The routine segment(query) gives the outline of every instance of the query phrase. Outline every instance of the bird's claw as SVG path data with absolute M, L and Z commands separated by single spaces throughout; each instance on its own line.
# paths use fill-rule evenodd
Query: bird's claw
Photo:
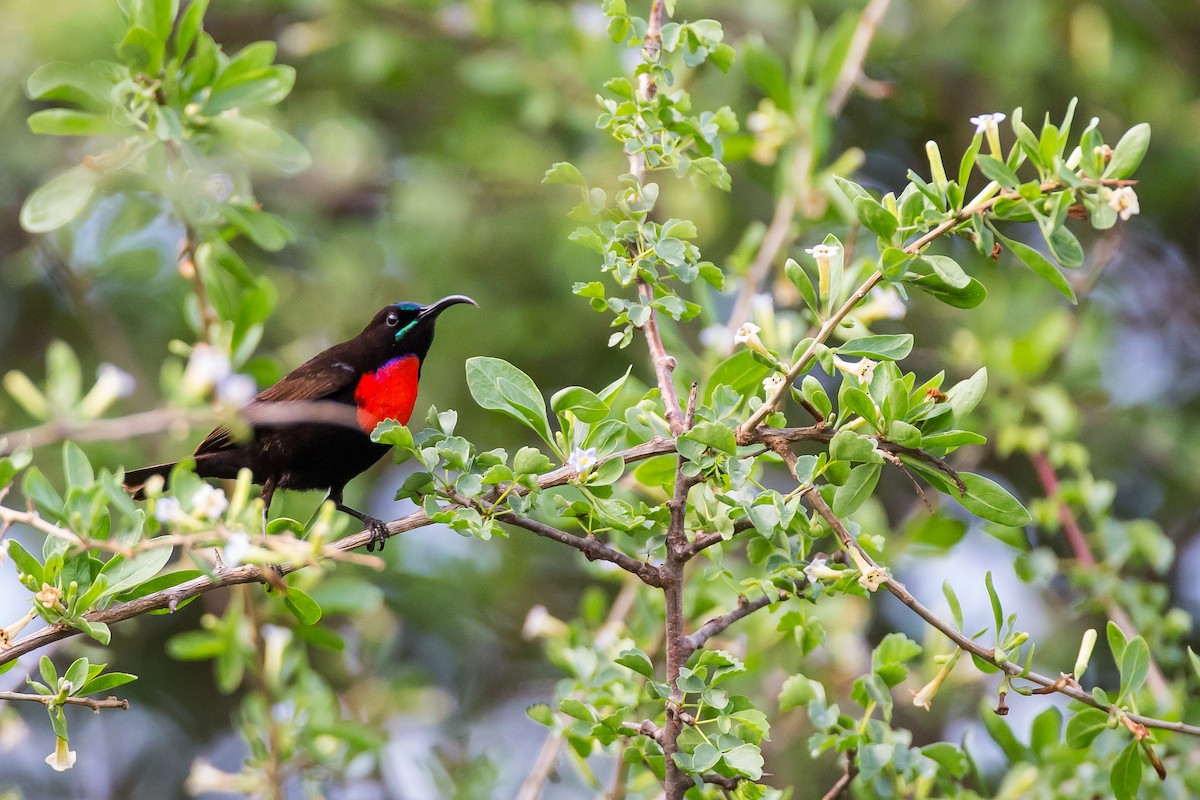
M 365 517 L 363 521 L 366 528 L 370 533 L 370 538 L 367 543 L 367 548 L 368 552 L 374 552 L 377 546 L 381 553 L 389 534 L 387 526 L 383 521 L 372 517 Z

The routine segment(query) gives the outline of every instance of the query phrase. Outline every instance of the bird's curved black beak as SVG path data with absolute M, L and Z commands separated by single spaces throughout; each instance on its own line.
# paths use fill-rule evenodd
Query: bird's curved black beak
M 434 318 L 447 308 L 456 304 L 470 304 L 478 307 L 478 303 L 468 296 L 462 295 L 450 295 L 422 308 L 418 313 L 418 318 L 424 320 Z

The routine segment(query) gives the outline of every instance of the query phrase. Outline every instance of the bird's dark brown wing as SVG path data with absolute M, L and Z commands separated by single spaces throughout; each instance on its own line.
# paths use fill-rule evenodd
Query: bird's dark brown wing
M 255 406 L 267 403 L 298 401 L 314 401 L 330 399 L 350 388 L 358 375 L 358 370 L 338 358 L 337 348 L 331 348 L 298 367 L 279 381 L 261 392 L 243 410 L 247 417 L 253 418 Z M 239 441 L 232 436 L 229 427 L 222 426 L 212 431 L 198 446 L 195 451 L 196 456 L 218 452 L 239 446 Z

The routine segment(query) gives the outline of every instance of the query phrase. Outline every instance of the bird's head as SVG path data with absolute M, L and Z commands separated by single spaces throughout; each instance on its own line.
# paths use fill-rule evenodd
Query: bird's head
M 358 337 L 369 342 L 374 348 L 392 356 L 414 355 L 423 360 L 432 342 L 436 319 L 441 312 L 453 305 L 464 303 L 478 305 L 473 299 L 463 295 L 451 295 L 426 306 L 410 302 L 400 302 L 386 306 L 379 311 Z

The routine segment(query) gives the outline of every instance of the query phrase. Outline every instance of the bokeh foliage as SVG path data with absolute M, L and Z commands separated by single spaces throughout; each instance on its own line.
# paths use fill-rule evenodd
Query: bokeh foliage
M 235 350 L 234 363 L 265 384 L 321 347 L 355 332 L 381 299 L 423 299 L 461 291 L 485 301 L 473 330 L 443 330 L 423 382 L 423 397 L 460 412 L 457 428 L 485 447 L 530 445 L 530 435 L 471 402 L 460 365 L 469 356 L 495 356 L 518 365 L 549 393 L 562 386 L 601 388 L 634 361 L 633 389 L 655 383 L 638 350 L 609 351 L 604 322 L 569 295 L 575 283 L 595 281 L 594 257 L 567 239 L 579 223 L 564 219 L 564 193 L 539 184 L 549 165 L 566 160 L 613 197 L 626 161 L 595 126 L 595 94 L 627 65 L 599 10 L 585 3 L 412 3 L 335 6 L 305 3 L 213 4 L 205 26 L 231 55 L 257 39 L 278 41 L 281 68 L 270 75 L 260 115 L 311 153 L 312 166 L 290 177 L 224 175 L 251 216 L 257 200 L 295 236 L 282 250 L 283 233 L 205 208 L 165 215 L 165 203 L 188 202 L 215 187 L 128 185 L 91 209 L 86 222 L 35 239 L 17 229 L 18 208 L 34 188 L 90 150 L 78 140 L 32 136 L 26 114 L 48 106 L 27 101 L 16 78 L 4 90 L 5 197 L 0 333 L 5 366 L 41 379 L 56 369 L 63 375 L 60 413 L 75 414 L 90 381 L 53 340 L 68 341 L 87 376 L 102 362 L 114 362 L 138 379 L 121 411 L 150 408 L 166 396 L 184 406 L 203 399 L 178 390 L 188 351 L 166 342 L 209 339 Z M 865 528 L 890 531 L 886 553 L 937 590 L 945 554 L 980 551 L 1013 563 L 1037 624 L 1039 656 L 1068 669 L 1082 628 L 1103 627 L 1104 597 L 1117 599 L 1168 675 L 1186 676 L 1189 618 L 1169 592 L 1175 552 L 1187 545 L 1195 473 L 1188 453 L 1191 348 L 1177 341 L 1194 333 L 1194 183 L 1200 152 L 1188 111 L 1197 81 L 1187 42 L 1196 11 L 1182 7 L 1135 17 L 1119 4 L 1016 2 L 988 11 L 945 3 L 895 4 L 876 33 L 864 70 L 887 97 L 852 96 L 834 120 L 819 111 L 835 72 L 808 80 L 795 67 L 797 43 L 822 31 L 824 54 L 846 44 L 858 18 L 838 4 L 679 4 L 680 20 L 716 16 L 739 57 L 730 69 L 679 70 L 698 110 L 729 106 L 742 129 L 723 138 L 732 195 L 663 179 L 659 202 L 672 217 L 695 220 L 696 243 L 732 284 L 750 265 L 796 152 L 805 152 L 792 257 L 850 218 L 832 177 L 862 163 L 854 178 L 879 194 L 903 189 L 908 168 L 928 178 L 924 141 L 938 139 L 953 172 L 979 112 L 1023 106 L 1028 121 L 1058 116 L 1077 94 L 1076 131 L 1097 115 L 1109 142 L 1138 120 L 1152 123 L 1156 140 L 1138 174 L 1143 215 L 1132 228 L 1103 239 L 1086 233 L 1077 309 L 1016 264 L 950 250 L 990 292 L 970 314 L 917 297 L 904 323 L 882 322 L 884 332 L 913 331 L 917 345 L 905 366 L 924 376 L 946 367 L 960 381 L 986 363 L 990 385 L 976 423 L 991 439 L 966 465 L 1000 479 L 1030 504 L 1038 526 L 1021 535 L 995 529 L 1004 550 L 953 514 L 928 517 L 906 481 L 893 474 L 855 518 Z M 260 684 L 288 694 L 303 680 L 314 717 L 334 713 L 333 686 L 366 725 L 339 730 L 347 760 L 399 720 L 434 720 L 458 752 L 431 749 L 422 769 L 440 792 L 487 795 L 520 780 L 488 741 L 503 717 L 531 742 L 541 730 L 516 716 L 557 676 L 517 634 L 527 608 L 543 604 L 573 621 L 566 639 L 550 641 L 551 661 L 576 675 L 620 581 L 592 568 L 580 594 L 580 563 L 570 552 L 519 538 L 447 550 L 398 538 L 389 550 L 389 570 L 300 579 L 294 599 L 308 590 L 353 646 L 355 667 L 315 652 L 311 665 L 274 625 L 259 651 Z M 819 611 L 798 611 L 741 622 L 751 680 L 738 690 L 767 697 L 787 675 L 819 673 L 829 685 L 847 684 L 865 671 L 858 650 L 878 646 L 866 670 L 888 687 L 915 650 L 884 635 L 899 615 L 849 596 Z M 22 79 L 47 61 L 105 59 L 127 34 L 112 4 L 17 3 L 0 11 L 15 43 L 1 57 L 7 73 Z M 231 329 L 210 335 L 175 260 L 187 212 L 234 241 L 260 291 L 230 294 L 250 307 L 219 309 Z M 1082 774 L 1049 730 L 1062 720 L 1049 710 L 1015 739 L 986 712 L 982 718 L 1003 756 L 982 763 L 981 794 L 1019 792 L 1039 774 L 1072 777 L 1107 792 L 1107 773 Z M 212 703 L 210 679 L 170 661 L 149 675 L 131 660 L 119 667 L 142 676 L 128 696 L 162 712 L 157 724 L 192 736 L 191 751 L 206 753 L 235 706 L 194 718 L 184 709 Z M 211 615 L 149 620 L 116 634 L 115 652 L 147 653 L 166 632 L 191 631 L 172 641 L 174 657 L 202 657 L 244 625 L 253 603 L 237 588 L 229 600 L 205 600 Z M 829 759 L 807 760 L 809 726 L 829 722 L 791 712 L 764 746 L 778 785 L 829 786 L 840 768 Z M 1028 454 L 1049 458 L 1100 559 L 1094 569 L 1075 569 Z M 706 317 L 664 333 L 685 377 L 704 375 L 723 353 L 698 338 L 705 323 L 728 322 L 728 302 L 701 293 Z M 178 436 L 88 447 L 91 464 L 112 466 L 179 455 L 192 439 Z M 776 319 L 759 319 L 773 348 L 799 329 L 802 302 L 780 271 Z M 918 745 L 943 738 L 944 712 L 961 727 L 965 718 L 935 701 L 933 715 L 895 711 Z M 85 462 L 69 450 L 61 468 L 53 451 L 40 452 L 36 465 L 59 487 L 79 478 Z M 654 611 L 640 608 L 626 621 L 634 641 L 653 636 Z M 244 726 L 261 728 L 272 710 L 252 701 L 236 704 Z M 813 706 L 817 690 L 789 679 L 783 704 Z M 8 430 L 34 422 L 21 404 L 5 403 L 0 422 Z M 276 600 L 255 628 L 305 613 Z M 288 498 L 288 514 L 305 519 L 317 498 Z M 239 659 L 227 658 L 216 685 L 235 687 Z M 701 621 L 720 599 L 703 592 L 690 614 Z M 1105 734 L 1095 753 L 1117 758 L 1117 735 Z M 1098 676 L 1116 692 L 1120 655 Z M 386 473 L 379 496 L 389 497 L 404 477 Z M 93 122 L 42 116 L 41 128 Z M 965 700 L 978 694 L 952 681 L 944 690 Z M 1140 363 L 1159 391 L 1137 385 Z M 288 662 L 268 662 L 268 647 L 289 653 Z M 175 764 L 175 792 L 192 759 Z M 226 259 L 231 286 L 241 270 Z M 993 12 L 1014 24 L 989 24 Z

